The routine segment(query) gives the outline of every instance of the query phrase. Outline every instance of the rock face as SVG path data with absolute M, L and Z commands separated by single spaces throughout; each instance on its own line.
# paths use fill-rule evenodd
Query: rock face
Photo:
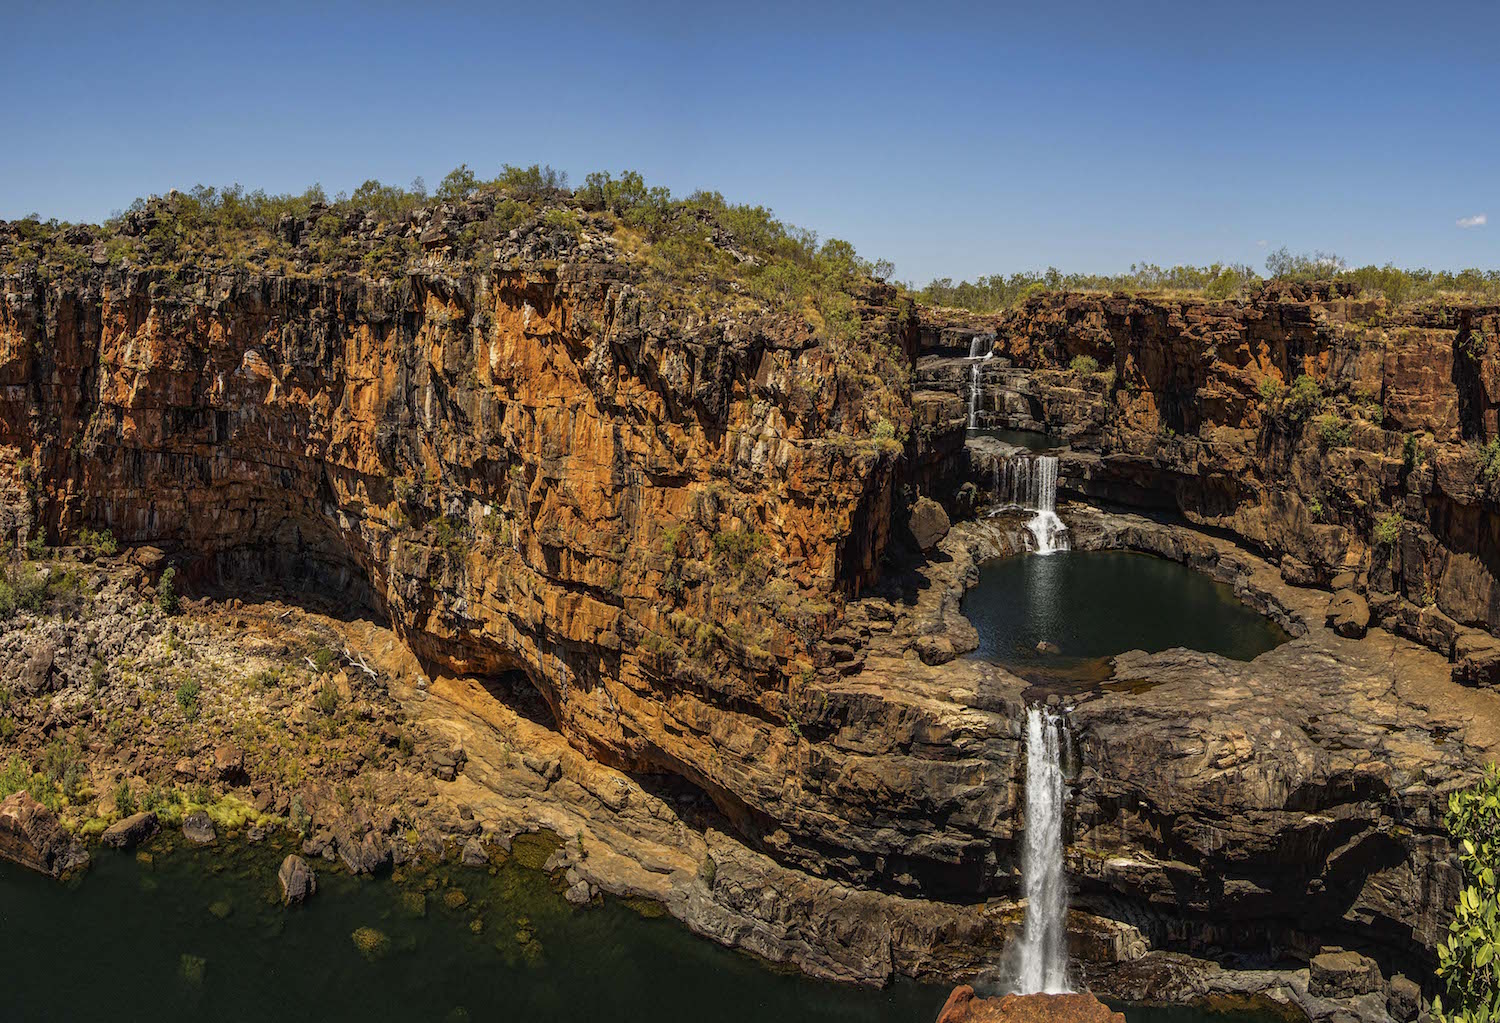
M 968 381 L 952 376 L 956 351 L 943 337 L 994 331 L 996 358 L 983 365 L 983 424 L 1050 431 L 1073 446 L 1061 465 L 1061 489 L 1074 495 L 1180 514 L 1192 522 L 1228 531 L 1279 561 L 1295 585 L 1324 585 L 1349 572 L 1369 598 L 1373 620 L 1455 658 L 1455 678 L 1488 685 L 1488 669 L 1455 654 L 1457 642 L 1474 631 L 1486 636 L 1500 629 L 1500 514 L 1500 476 L 1489 467 L 1481 446 L 1500 436 L 1500 307 L 1433 307 L 1395 310 L 1340 294 L 1335 288 L 1274 283 L 1242 303 L 1092 295 L 1042 295 L 999 317 L 956 316 L 950 329 L 926 328 L 917 386 L 966 391 Z M 1105 372 L 1084 375 L 1069 368 L 1078 355 L 1096 359 Z M 1314 385 L 1293 395 L 1291 384 L 1304 375 Z M 989 476 L 976 473 L 973 483 L 985 490 Z
M 937 1023 L 1125 1023 L 1124 1014 L 1109 1009 L 1090 994 L 1038 995 L 1024 995 L 1009 994 L 999 998 L 979 997 L 971 986 L 961 985 L 954 990 L 938 1016 Z
M 251 575 L 309 582 L 383 611 L 424 661 L 465 675 L 525 671 L 571 738 L 611 764 L 680 774 L 707 790 L 758 841 L 789 830 L 812 846 L 833 837 L 827 822 L 849 816 L 832 788 L 814 799 L 801 783 L 795 715 L 810 680 L 855 656 L 833 625 L 846 597 L 872 582 L 894 521 L 899 443 L 872 438 L 876 424 L 904 435 L 910 416 L 904 381 L 914 323 L 891 289 L 872 287 L 858 308 L 862 374 L 845 371 L 847 342 L 814 334 L 800 318 L 749 312 L 702 323 L 673 314 L 606 240 L 584 238 L 560 261 L 515 241 L 493 271 L 455 276 L 436 271 L 392 283 L 354 278 L 276 278 L 95 269 L 69 282 L 9 277 L 0 322 L 0 450 L 8 467 L 26 460 L 34 526 L 59 541 L 86 525 L 108 526 L 122 542 L 161 548 L 178 567 L 179 588 Z
M 1004 941 L 1016 895 L 1027 684 L 996 666 L 957 657 L 978 644 L 959 602 L 981 559 L 1016 549 L 1003 522 L 961 522 L 985 498 L 991 476 L 962 480 L 964 414 L 950 359 L 933 355 L 914 395 L 908 383 L 919 334 L 957 341 L 876 284 L 855 302 L 849 337 L 753 306 L 689 313 L 606 236 L 542 240 L 535 231 L 501 243 L 485 268 L 432 261 L 396 280 L 318 272 L 290 277 L 94 268 L 62 280 L 9 276 L 0 320 L 0 526 L 62 542 L 97 524 L 132 546 L 146 593 L 170 564 L 187 590 L 269 575 L 373 607 L 433 673 L 483 678 L 521 671 L 544 697 L 559 731 L 597 761 L 636 773 L 671 772 L 707 793 L 735 835 L 704 834 L 696 882 L 673 907 L 703 932 L 849 980 L 969 968 Z M 1067 516 L 1077 544 L 1145 549 L 1218 574 L 1299 638 L 1249 664 L 1183 651 L 1118 657 L 1111 680 L 1073 711 L 1068 842 L 1083 959 L 1118 966 L 1156 949 L 1314 955 L 1329 929 L 1346 945 L 1426 959 L 1458 881 L 1440 825 L 1444 795 L 1500 744 L 1491 709 L 1463 705 L 1432 679 L 1490 684 L 1500 673 L 1490 605 L 1500 519 L 1470 443 L 1494 435 L 1493 355 L 1470 340 L 1500 333 L 1491 310 L 1384 318 L 1345 298 L 1267 290 L 1252 303 L 1222 305 L 1076 296 L 1033 300 L 999 323 L 985 383 L 990 423 L 1051 428 L 1073 444 L 1062 460 L 1064 494 L 1172 511 L 1270 556 L 1275 566 L 1220 539 L 1136 518 Z M 394 862 L 390 832 L 318 830 L 303 849 L 369 873 Z M 75 661 L 47 641 L 26 650 L 23 686 L 43 693 Z M 642 790 L 610 784 L 571 797 L 626 820 Z M 1321 382 L 1327 426 L 1274 388 L 1301 373 Z M 106 831 L 106 843 L 131 846 L 156 824 L 140 814 Z M 433 754 L 433 784 L 462 784 L 463 754 Z M 214 754 L 214 776 L 232 784 L 244 763 L 227 747 Z M 1341 579 L 1331 630 L 1327 595 L 1292 587 Z M 1084 375 L 1067 367 L 1084 354 L 1115 371 Z M 1356 642 L 1361 598 L 1380 629 Z M 548 785 L 560 777 L 556 759 L 526 766 Z M 428 243 L 439 252 L 452 232 L 434 223 Z M 578 875 L 572 897 L 593 898 L 588 876 Z
M 88 853 L 76 843 L 54 814 L 31 797 L 28 792 L 21 791 L 0 802 L 0 857 L 54 877 L 58 877 L 86 866 L 89 860 Z

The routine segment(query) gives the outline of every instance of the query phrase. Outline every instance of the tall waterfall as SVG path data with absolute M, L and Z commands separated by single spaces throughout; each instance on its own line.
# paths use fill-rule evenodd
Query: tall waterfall
M 1036 553 L 1045 554 L 1068 550 L 1070 545 L 1066 527 L 1055 511 L 1059 461 L 1055 456 L 1016 455 L 995 464 L 993 494 L 996 504 L 1035 512 L 1027 527 Z
M 1063 859 L 1063 827 L 1065 792 L 1062 759 L 1063 718 L 1056 712 L 1034 704 L 1027 711 L 1025 831 L 1022 870 L 1026 910 L 1016 982 L 1020 994 L 1068 992 L 1066 940 L 1067 893 Z
M 992 345 L 995 335 L 991 334 L 979 334 L 971 339 L 968 359 L 970 363 L 970 383 L 967 427 L 971 430 L 977 429 L 981 398 L 981 365 L 993 357 L 993 350 L 985 351 L 986 347 Z

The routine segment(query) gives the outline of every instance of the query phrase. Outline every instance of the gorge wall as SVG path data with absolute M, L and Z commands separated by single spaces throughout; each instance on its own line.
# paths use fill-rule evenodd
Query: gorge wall
M 1397 310 L 1342 294 L 1332 287 L 1272 283 L 1246 303 L 1088 295 L 1038 296 L 1003 316 L 933 315 L 925 336 L 927 370 L 918 387 L 962 392 L 953 356 L 968 333 L 994 331 L 997 360 L 985 366 L 985 423 L 1048 430 L 1071 444 L 1062 466 L 1062 487 L 1090 500 L 1178 514 L 1198 526 L 1223 530 L 1281 563 L 1289 582 L 1326 586 L 1348 573 L 1366 590 L 1375 619 L 1453 658 L 1455 677 L 1478 685 L 1500 681 L 1493 635 L 1500 622 L 1496 577 L 1500 570 L 1500 458 L 1485 446 L 1500 436 L 1500 309 L 1456 304 Z M 1299 376 L 1316 385 L 1296 390 Z
M 1385 313 L 1378 305 L 1269 287 L 1251 303 L 1216 304 L 1092 296 L 1041 297 L 1000 318 L 917 309 L 883 284 L 859 285 L 852 334 L 751 303 L 702 306 L 652 276 L 600 219 L 568 232 L 539 217 L 499 240 L 484 267 L 451 256 L 438 230 L 422 267 L 396 279 L 343 271 L 268 274 L 100 263 L 62 276 L 22 270 L 5 277 L 0 336 L 0 524 L 9 539 L 71 543 L 88 527 L 155 548 L 195 587 L 213 590 L 294 578 L 375 610 L 429 664 L 476 677 L 521 670 L 543 694 L 568 741 L 610 765 L 683 777 L 709 794 L 746 842 L 816 879 L 933 902 L 940 914 L 1016 894 L 1024 683 L 996 667 L 954 657 L 974 645 L 957 603 L 980 558 L 1001 552 L 999 540 L 954 530 L 932 509 L 919 531 L 910 509 L 929 496 L 960 520 L 975 506 L 964 440 L 968 342 L 976 332 L 996 335 L 983 375 L 985 423 L 1050 428 L 1070 441 L 1062 483 L 1075 497 L 1173 512 L 1276 558 L 1289 582 L 1363 585 L 1380 617 L 1457 659 L 1464 680 L 1487 681 L 1496 541 L 1479 443 L 1496 435 L 1495 311 Z M 1155 685 L 1149 714 L 1120 690 L 1074 715 L 1085 762 L 1069 821 L 1070 865 L 1090 913 L 1136 928 L 1160 948 L 1306 948 L 1321 925 L 1422 957 L 1439 934 L 1454 882 L 1440 825 L 1443 795 L 1479 758 L 1449 717 L 1423 715 L 1390 688 L 1384 647 L 1357 657 L 1326 636 L 1223 682 L 1222 665 L 1151 660 L 1130 666 Z M 1214 540 L 1109 524 L 1079 535 L 1168 553 L 1243 580 L 1260 569 Z M 932 934 L 885 934 L 863 917 L 849 926 L 886 950 L 881 972 Z M 1261 388 L 1301 374 L 1320 382 L 1316 410 Z M 750 917 L 787 912 L 725 881 L 714 893 Z M 1297 701 L 1278 698 L 1290 677 L 1321 680 Z M 1374 539 L 1387 510 L 1402 511 L 1395 543 Z M 1130 942 L 1109 931 L 1097 955 L 1122 958 Z M 1080 354 L 1113 373 L 1072 370 Z

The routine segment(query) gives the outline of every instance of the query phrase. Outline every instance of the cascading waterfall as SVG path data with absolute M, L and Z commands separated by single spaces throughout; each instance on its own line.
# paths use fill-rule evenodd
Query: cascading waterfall
M 1027 525 L 1035 553 L 1046 554 L 1068 550 L 1070 545 L 1066 527 L 1055 511 L 1059 460 L 1054 456 L 1015 455 L 996 464 L 994 472 L 993 499 L 1000 507 L 1027 510 L 1035 513 Z
M 1026 911 L 1015 985 L 1019 994 L 1068 993 L 1066 941 L 1067 894 L 1063 858 L 1063 824 L 1066 793 L 1062 760 L 1064 728 L 1062 714 L 1034 704 L 1027 711 L 1025 830 L 1022 869 Z
M 970 362 L 970 385 L 967 426 L 969 430 L 977 429 L 981 395 L 981 365 L 993 357 L 993 351 L 984 351 L 985 347 L 993 343 L 994 334 L 975 335 L 971 340 L 968 358 Z

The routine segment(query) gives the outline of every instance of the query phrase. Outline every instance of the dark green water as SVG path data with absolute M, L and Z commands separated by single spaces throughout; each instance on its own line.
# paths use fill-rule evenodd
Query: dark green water
M 1111 675 L 1110 657 L 1129 650 L 1159 651 L 1180 646 L 1247 661 L 1289 639 L 1281 628 L 1239 601 L 1230 587 L 1172 561 L 1132 552 L 1095 551 L 1016 556 L 981 565 L 979 584 L 964 596 L 963 611 L 979 632 L 978 656 L 989 658 L 1039 685 L 1098 682 Z M 1056 645 L 1057 652 L 1037 652 L 1040 641 Z
M 98 850 L 92 868 L 80 879 L 63 885 L 0 860 L 0 948 L 7 966 L 0 1016 L 7 1023 L 119 1021 L 446 1021 L 483 1020 L 671 1023 L 715 1021 L 860 1021 L 864 1023 L 931 1023 L 950 989 L 904 982 L 879 990 L 817 982 L 697 938 L 675 922 L 611 900 L 581 910 L 568 905 L 545 874 L 510 862 L 493 870 L 441 865 L 375 880 L 356 878 L 317 860 L 319 892 L 304 906 L 286 911 L 277 900 L 275 871 L 286 848 L 235 844 L 206 850 L 157 842 L 147 863 L 130 854 Z M 1252 1012 L 1208 1013 L 1190 1008 L 1123 1007 L 1130 1023 L 1276 1023 Z M 384 935 L 384 949 L 366 955 L 352 937 L 362 927 Z
M 1005 443 L 1036 451 L 1043 451 L 1055 449 L 1064 446 L 1063 438 L 1039 432 L 1004 429 L 976 429 L 968 432 L 968 437 L 990 437 Z
M 101 851 L 80 883 L 65 886 L 0 861 L 0 944 L 7 967 L 0 1017 L 9 1023 L 39 1021 L 424 1020 L 610 1021 L 931 1021 L 947 991 L 908 983 L 877 991 L 811 981 L 693 936 L 673 920 L 648 918 L 616 900 L 583 910 L 568 906 L 541 872 L 509 864 L 495 872 L 443 865 L 401 881 L 357 879 L 317 860 L 319 891 L 304 907 L 285 911 L 276 900 L 275 871 L 282 853 L 266 848 L 154 851 L 149 867 L 130 855 Z M 382 955 L 364 956 L 350 935 L 363 926 L 380 930 L 390 943 Z

